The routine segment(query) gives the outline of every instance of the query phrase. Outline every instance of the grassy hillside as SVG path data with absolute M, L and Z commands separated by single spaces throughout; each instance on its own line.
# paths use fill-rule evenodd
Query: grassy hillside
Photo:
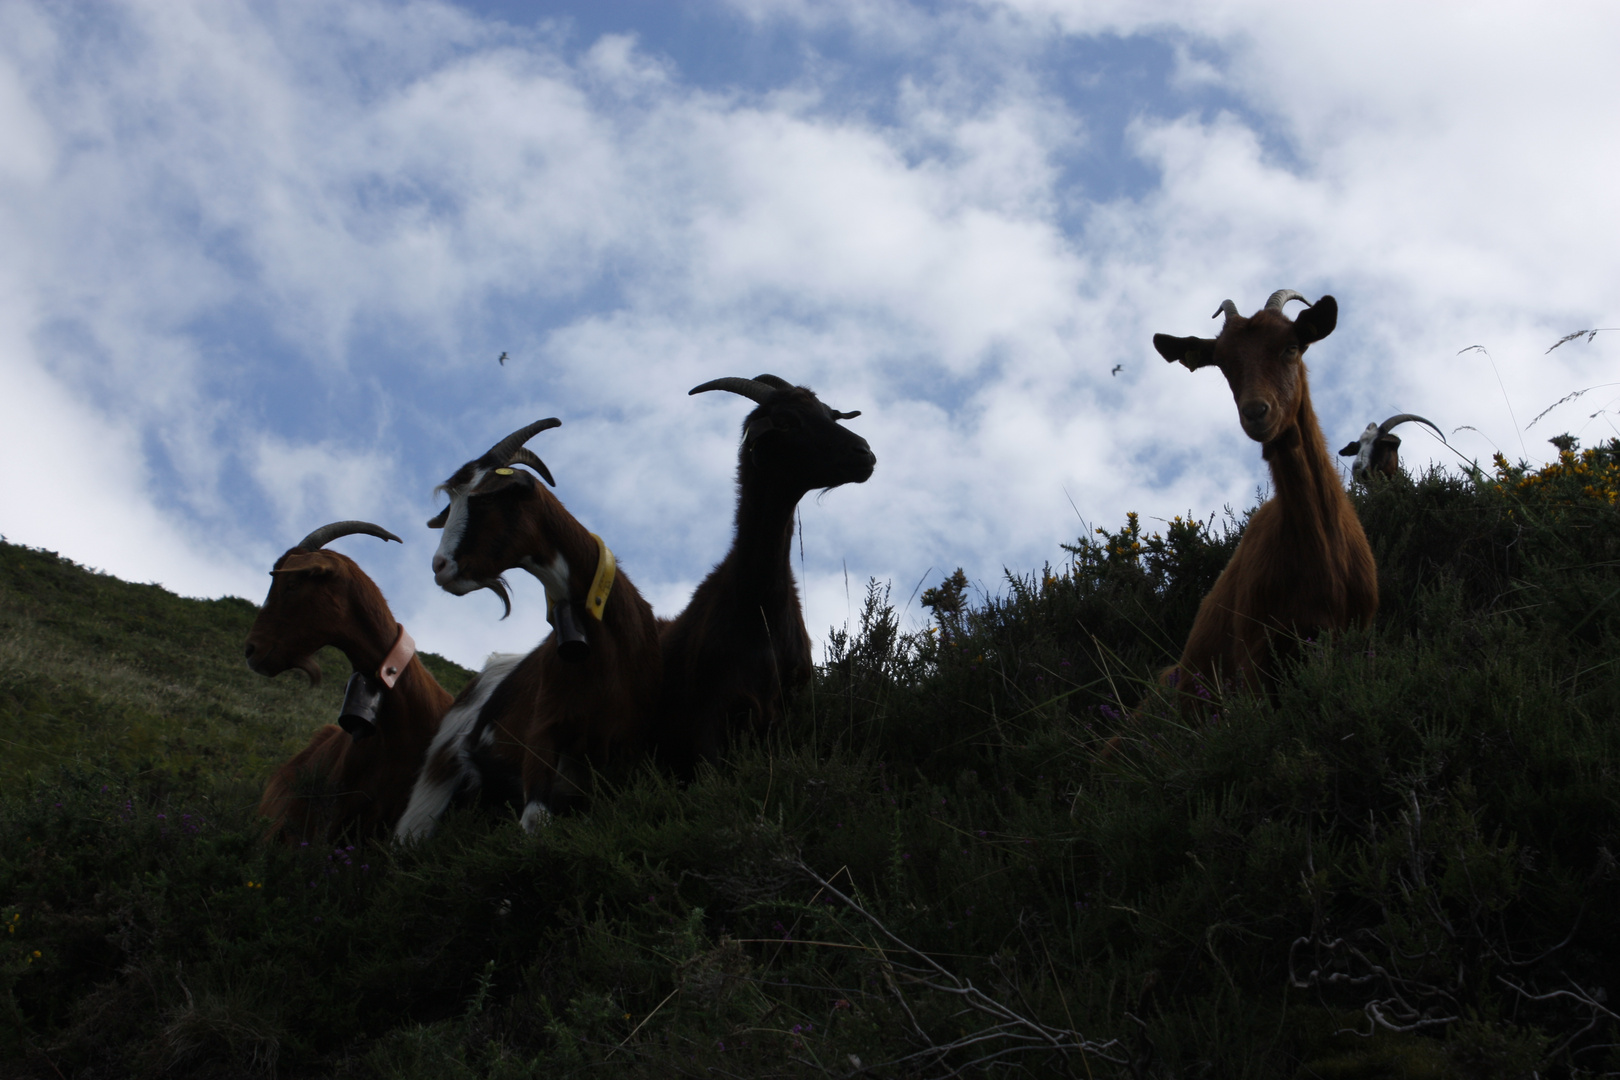
M 256 604 L 235 597 L 206 602 L 180 598 L 155 585 L 136 585 L 88 570 L 54 554 L 0 542 L 0 740 L 0 787 L 9 790 L 66 768 L 131 775 L 150 769 L 205 778 L 212 785 L 243 786 L 254 799 L 269 770 L 303 746 L 313 731 L 336 718 L 349 666 L 342 654 L 330 648 L 320 653 L 324 682 L 314 689 L 296 672 L 270 681 L 247 670 L 241 648 L 257 611 Z M 454 691 L 470 675 L 456 665 L 428 654 L 424 662 Z
M 0 1069 L 23 1076 L 248 1075 L 377 1077 L 947 1075 L 1435 1077 L 1594 1076 L 1620 1069 L 1613 993 L 1620 984 L 1620 882 L 1612 853 L 1620 839 L 1620 443 L 1530 473 L 1499 463 L 1494 475 L 1396 478 L 1357 500 L 1380 561 L 1382 608 L 1376 629 L 1302 644 L 1299 663 L 1273 697 L 1231 697 L 1187 722 L 1156 702 L 1152 671 L 1170 660 L 1243 523 L 1172 522 L 1079 538 L 1059 564 L 1007 580 L 998 598 L 976 598 L 948 579 L 926 595 L 937 619 L 928 634 L 902 635 L 880 587 L 782 730 L 682 789 L 651 768 L 538 836 L 467 813 L 419 848 L 265 848 L 238 791 L 300 731 L 332 714 L 341 660 L 323 692 L 280 687 L 237 668 L 248 604 L 184 602 L 9 547 L 6 579 L 5 737 L 37 752 L 0 802 Z M 106 615 L 80 617 L 79 590 L 104 590 Z

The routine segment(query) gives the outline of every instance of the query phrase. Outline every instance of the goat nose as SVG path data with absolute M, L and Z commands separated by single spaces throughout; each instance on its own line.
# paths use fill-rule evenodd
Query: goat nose
M 435 575 L 439 574 L 448 563 L 448 559 L 443 554 L 435 554 L 432 560 L 432 568 Z
M 1252 423 L 1258 422 L 1264 419 L 1270 409 L 1269 404 L 1264 402 L 1252 402 L 1242 407 L 1241 412 L 1244 419 Z
M 251 659 L 251 658 L 255 651 L 255 647 L 254 643 L 248 642 L 245 647 L 245 658 Z

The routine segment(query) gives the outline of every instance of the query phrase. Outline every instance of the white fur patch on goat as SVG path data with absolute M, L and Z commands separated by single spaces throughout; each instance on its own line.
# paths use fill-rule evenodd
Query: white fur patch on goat
M 533 834 L 549 825 L 552 819 L 552 814 L 542 801 L 536 799 L 526 805 L 521 816 L 520 823 L 525 832 Z
M 482 779 L 470 759 L 469 735 L 482 709 L 495 689 L 527 655 L 519 653 L 492 653 L 474 681 L 445 714 L 416 779 L 409 802 L 395 830 L 395 840 L 410 842 L 429 836 L 457 793 L 478 787 Z
M 440 586 L 452 592 L 456 591 L 452 586 L 458 584 L 459 567 L 455 555 L 465 535 L 468 518 L 468 493 L 475 489 L 488 470 L 481 468 L 476 470 L 470 480 L 450 493 L 450 501 L 436 554 L 446 560 L 443 570 L 435 573 L 435 579 Z M 479 586 L 471 585 L 466 591 L 473 591 Z
M 1374 422 L 1369 422 L 1358 440 L 1359 446 L 1358 452 L 1352 463 L 1351 470 L 1352 476 L 1358 478 L 1364 475 L 1370 465 L 1374 445 L 1379 434 L 1379 425 Z
M 569 595 L 570 567 L 559 550 L 549 564 L 543 564 L 531 556 L 525 556 L 519 567 L 534 575 L 544 586 L 549 606 L 568 601 Z

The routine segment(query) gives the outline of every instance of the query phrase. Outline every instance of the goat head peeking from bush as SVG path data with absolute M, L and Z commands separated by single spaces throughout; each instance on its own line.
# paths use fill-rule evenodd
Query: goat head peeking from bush
M 480 457 L 463 465 L 440 487 L 450 495 L 450 504 L 427 524 L 444 530 L 433 564 L 435 579 L 443 589 L 461 596 L 485 587 L 497 593 L 510 613 L 510 599 L 502 575 L 510 569 L 525 569 L 542 582 L 554 633 L 515 665 L 475 711 L 458 708 L 432 747 L 399 832 L 404 836 L 424 836 L 457 793 L 471 787 L 519 786 L 524 826 L 533 830 L 554 811 L 581 802 L 589 786 L 589 769 L 635 762 L 647 743 L 661 672 L 657 619 L 602 540 L 585 529 L 535 475 L 513 466 L 527 466 L 549 483 L 555 483 L 543 461 L 523 444 L 538 433 L 561 425 L 550 417 L 513 432 Z
M 296 667 L 318 682 L 321 673 L 313 653 L 330 644 L 345 653 L 363 686 L 373 715 L 350 729 L 327 724 L 314 735 L 308 746 L 277 770 L 267 785 L 259 809 L 287 841 L 331 839 L 350 831 L 366 837 L 392 829 L 406 806 L 413 779 L 451 699 L 417 657 L 409 634 L 396 622 L 378 587 L 352 560 L 323 546 L 344 535 L 365 534 L 399 542 L 399 537 L 369 522 L 343 521 L 317 528 L 282 555 L 273 566 L 271 588 L 248 636 L 245 651 L 249 668 L 269 678 Z
M 1227 317 L 1216 339 L 1154 334 L 1154 347 L 1167 361 L 1180 362 L 1191 371 L 1214 365 L 1228 380 L 1245 434 L 1261 444 L 1276 495 L 1256 509 L 1231 560 L 1201 604 L 1179 662 L 1163 676 L 1187 693 L 1221 687 L 1223 679 L 1257 688 L 1277 675 L 1280 658 L 1299 637 L 1370 622 L 1377 610 L 1377 571 L 1365 534 L 1342 484 L 1312 407 L 1303 355 L 1309 346 L 1332 333 L 1338 316 L 1335 298 L 1325 295 L 1314 306 L 1293 290 L 1277 290 L 1254 316 L 1242 317 L 1229 299 L 1215 313 Z M 1292 321 L 1282 311 L 1291 299 L 1305 302 L 1308 308 Z
M 1406 422 L 1420 422 L 1433 429 L 1442 443 L 1446 444 L 1445 436 L 1433 422 L 1416 414 L 1402 413 L 1390 417 L 1381 423 L 1369 422 L 1358 439 L 1339 451 L 1340 456 L 1352 457 L 1352 482 L 1371 483 L 1374 477 L 1393 477 L 1400 468 L 1398 452 L 1402 439 L 1393 433 L 1393 428 Z
M 680 773 L 689 775 L 699 760 L 715 760 L 733 730 L 750 727 L 762 731 L 778 717 L 786 694 L 804 684 L 812 675 L 812 655 L 791 566 L 794 509 L 808 491 L 867 481 L 877 461 L 866 440 L 839 424 L 860 414 L 829 409 L 813 392 L 766 373 L 752 379 L 731 377 L 712 380 L 691 390 L 692 395 L 720 389 L 749 398 L 757 407 L 745 418 L 739 456 L 734 540 L 728 554 L 700 584 L 687 607 L 664 632 L 664 687 L 660 735 L 666 760 Z

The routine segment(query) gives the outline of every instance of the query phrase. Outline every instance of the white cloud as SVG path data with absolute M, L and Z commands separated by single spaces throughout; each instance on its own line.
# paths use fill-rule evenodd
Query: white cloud
M 415 523 L 432 513 L 431 486 L 513 427 L 556 413 L 566 424 L 535 441 L 571 510 L 608 539 L 659 611 L 671 614 L 729 543 L 737 430 L 745 403 L 685 393 L 701 380 L 770 371 L 813 385 L 871 441 L 880 461 L 873 481 L 804 502 L 805 594 L 813 632 L 844 620 L 844 576 L 893 578 L 897 594 L 958 564 L 992 587 L 1003 565 L 1030 570 L 1091 522 L 1244 506 L 1265 472 L 1218 376 L 1164 365 L 1148 344 L 1152 332 L 1203 333 L 1222 297 L 1249 311 L 1281 285 L 1340 297 L 1341 328 L 1310 353 L 1317 407 L 1334 439 L 1396 410 L 1430 414 L 1472 454 L 1521 450 L 1504 392 L 1521 424 L 1564 392 L 1607 380 L 1618 336 L 1541 351 L 1577 326 L 1616 324 L 1617 272 L 1604 240 L 1620 223 L 1615 68 L 1602 53 L 1618 19 L 1606 7 L 1341 10 L 1271 4 L 1107 5 L 1043 1 L 921 6 L 736 2 L 739 17 L 781 34 L 801 26 L 821 53 L 764 93 L 700 88 L 658 41 L 616 34 L 573 45 L 550 25 L 521 32 L 439 4 L 134 4 L 84 21 L 26 2 L 0 10 L 0 166 L 0 310 L 9 313 L 0 466 L 8 535 L 192 593 L 239 589 L 301 531 L 337 517 Z M 425 570 L 434 537 L 413 523 L 404 553 L 356 547 L 420 642 L 471 663 L 544 632 L 533 595 L 503 624 L 494 598 L 440 595 Z M 1123 151 L 1157 180 L 1105 201 L 1087 200 L 1073 170 L 1112 151 L 1088 104 L 1111 91 L 1105 78 L 1066 91 L 1065 37 L 1156 41 L 1169 59 L 1159 96 L 1128 104 Z M 68 499 L 38 471 L 77 439 L 104 457 Z M 1532 459 L 1563 426 L 1608 433 L 1582 401 L 1546 418 L 1522 440 Z

